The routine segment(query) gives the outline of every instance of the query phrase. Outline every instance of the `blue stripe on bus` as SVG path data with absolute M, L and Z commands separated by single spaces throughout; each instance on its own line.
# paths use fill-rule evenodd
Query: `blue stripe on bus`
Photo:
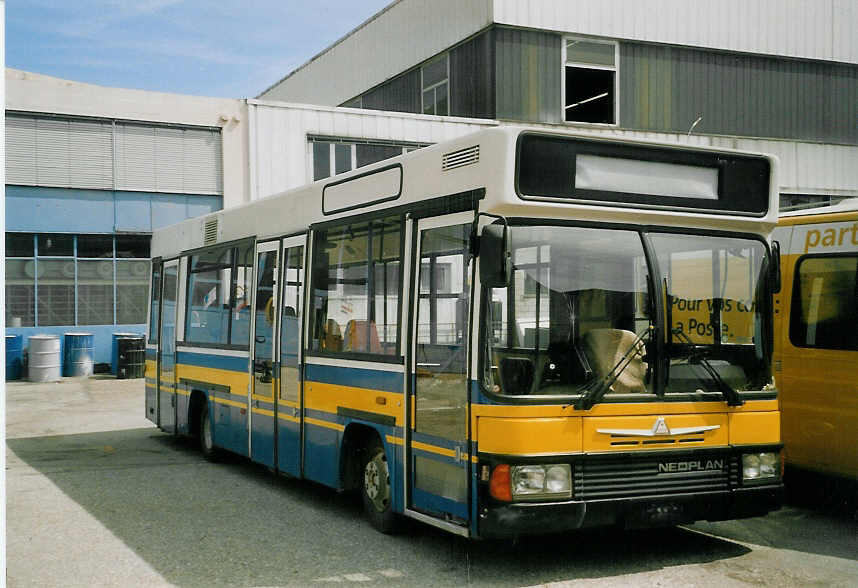
M 177 354 L 177 363 L 200 367 L 220 369 L 241 372 L 248 372 L 248 357 L 238 357 L 209 354 L 195 352 L 179 351 Z
M 398 393 L 403 393 L 403 373 L 368 369 L 307 364 L 305 372 L 307 381 L 375 390 Z

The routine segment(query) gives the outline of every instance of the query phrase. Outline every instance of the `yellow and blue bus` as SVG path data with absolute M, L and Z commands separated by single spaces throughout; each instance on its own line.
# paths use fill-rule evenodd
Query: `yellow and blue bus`
M 858 199 L 851 199 L 835 205 L 782 213 L 775 235 L 782 247 L 783 290 L 775 299 L 777 338 L 775 360 L 777 384 L 781 394 L 786 464 L 795 468 L 858 481 L 858 368 L 858 223 Z
M 778 508 L 782 502 L 780 416 L 772 374 L 772 293 L 779 281 L 779 266 L 768 240 L 777 220 L 776 160 L 762 155 L 503 127 L 428 147 L 297 189 L 156 231 L 152 240 L 153 264 L 146 383 L 146 416 L 167 433 L 197 437 L 207 458 L 228 450 L 281 473 L 360 494 L 368 520 L 382 532 L 392 532 L 404 516 L 471 538 L 505 537 L 608 525 L 643 527 L 757 516 Z

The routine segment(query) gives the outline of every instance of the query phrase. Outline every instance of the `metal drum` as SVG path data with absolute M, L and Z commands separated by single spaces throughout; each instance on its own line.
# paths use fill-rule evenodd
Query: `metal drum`
M 22 357 L 23 349 L 22 347 L 23 339 L 21 335 L 6 335 L 5 344 L 6 342 L 6 381 L 15 380 L 20 379 L 22 370 Z
M 123 379 L 142 378 L 145 374 L 145 339 L 143 335 L 137 335 L 132 337 L 122 337 L 117 339 L 117 378 Z
M 57 335 L 35 335 L 28 338 L 29 360 L 29 371 L 28 375 L 31 382 L 49 382 L 61 380 L 61 373 L 60 339 Z
M 111 361 L 111 373 L 118 376 L 118 367 L 119 353 L 118 340 L 126 338 L 139 338 L 144 336 L 138 333 L 128 332 L 117 332 L 112 334 Z
M 94 356 L 94 336 L 89 333 L 65 333 L 64 338 L 63 365 L 63 375 L 69 377 L 78 377 L 89 376 L 93 374 Z

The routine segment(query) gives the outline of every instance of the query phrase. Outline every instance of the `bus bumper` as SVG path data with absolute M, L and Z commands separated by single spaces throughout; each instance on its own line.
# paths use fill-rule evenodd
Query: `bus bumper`
M 781 507 L 784 494 L 783 483 L 770 485 L 735 489 L 726 491 L 597 501 L 572 501 L 556 503 L 516 503 L 500 505 L 487 505 L 480 510 L 479 523 L 479 535 L 483 538 L 508 538 L 524 535 L 554 533 L 593 527 L 649 528 L 689 523 L 701 520 L 716 521 L 762 516 Z

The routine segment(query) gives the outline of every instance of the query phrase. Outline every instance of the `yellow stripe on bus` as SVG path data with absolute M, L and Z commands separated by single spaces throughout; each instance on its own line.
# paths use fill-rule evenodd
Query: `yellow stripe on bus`
M 305 418 L 305 423 L 327 428 L 333 429 L 341 432 L 344 431 L 345 427 L 337 423 L 330 422 L 322 420 L 310 418 Z

